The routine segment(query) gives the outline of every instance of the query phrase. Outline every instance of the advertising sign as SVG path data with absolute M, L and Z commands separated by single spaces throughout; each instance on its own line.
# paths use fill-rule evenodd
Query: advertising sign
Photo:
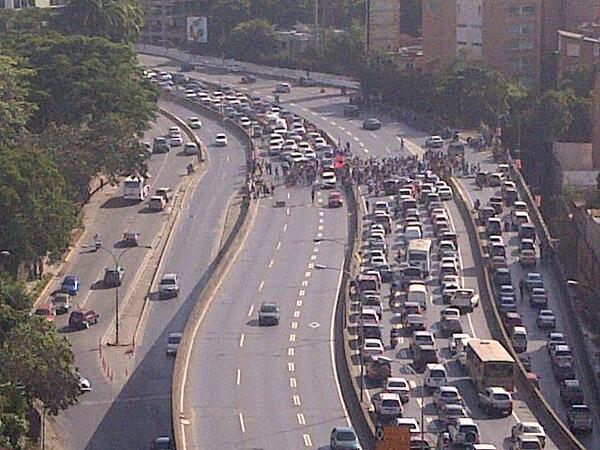
M 207 17 L 187 17 L 187 40 L 192 41 L 198 43 L 207 43 Z

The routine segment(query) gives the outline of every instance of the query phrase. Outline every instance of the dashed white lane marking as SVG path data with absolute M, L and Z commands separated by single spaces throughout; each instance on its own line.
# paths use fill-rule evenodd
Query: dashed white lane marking
M 298 322 L 294 321 L 292 321 L 291 326 L 292 329 L 297 329 L 298 327 Z
M 284 224 L 283 231 L 286 232 L 288 227 L 288 224 L 286 224 L 288 223 Z
M 342 126 L 339 126 L 339 129 L 342 131 L 346 131 L 346 128 Z
M 239 346 L 242 347 L 243 347 L 245 338 L 245 336 L 243 333 L 240 337 Z
M 295 310 L 293 315 L 295 319 L 296 318 L 299 318 L 301 313 L 299 310 Z
M 299 307 L 301 307 L 303 303 L 302 300 L 298 299 L 296 302 L 296 306 Z
M 293 347 L 289 347 L 291 348 L 288 348 L 288 356 L 294 356 L 295 352 L 295 349 Z
M 238 416 L 239 418 L 240 426 L 243 433 L 245 433 L 246 429 L 244 421 L 243 414 L 241 411 Z
M 294 372 L 295 370 L 295 363 L 293 362 L 288 362 L 288 371 L 290 372 Z
M 364 151 L 366 153 L 370 153 L 369 149 L 365 148 Z
M 378 140 L 379 138 L 376 134 L 372 133 L 369 133 L 373 138 Z
M 241 369 L 237 369 L 236 382 L 237 385 L 239 386 L 241 383 Z
M 299 297 L 304 297 L 306 292 L 304 289 L 301 289 L 298 294 Z
M 292 377 L 290 377 L 290 388 L 297 388 L 297 382 L 296 378 Z
M 294 394 L 292 398 L 293 400 L 293 404 L 296 406 L 300 406 L 301 404 L 300 396 L 296 394 Z
M 334 121 L 332 120 L 330 121 L 331 125 L 333 125 L 334 126 L 338 124 Z
M 299 108 L 303 111 L 306 111 L 304 112 L 308 111 L 308 109 L 304 107 Z
M 317 232 L 317 237 L 320 238 L 324 235 L 322 234 L 324 233 L 320 232 L 318 234 Z
M 292 333 L 293 334 L 290 334 L 289 338 L 289 342 L 295 342 L 296 340 L 296 335 Z
M 324 212 L 323 211 L 319 211 L 319 216 L 324 216 Z
M 363 142 L 359 142 L 359 144 L 361 147 L 365 147 L 365 144 Z
M 290 106 L 295 106 L 293 107 L 298 106 L 294 103 L 289 103 Z
M 287 198 L 290 199 L 291 198 L 291 194 L 289 191 L 287 194 Z
M 273 267 L 274 263 L 274 260 L 271 260 L 269 263 L 268 267 L 269 269 Z
M 354 141 L 358 142 L 359 140 L 360 139 L 356 136 L 353 137 Z
M 307 267 L 309 270 L 313 270 L 315 266 L 315 264 L 311 262 L 312 263 L 309 263 Z
M 277 250 L 279 250 L 280 249 L 282 244 L 280 240 L 277 244 L 276 249 Z
M 325 228 L 324 227 L 323 225 L 319 225 L 318 228 L 319 231 L 321 231 Z
M 352 133 L 350 131 L 346 131 L 346 133 L 348 136 L 352 136 Z
M 258 289 L 259 292 L 261 292 L 264 287 L 265 283 L 264 279 L 263 281 L 260 282 Z
M 248 314 L 248 316 L 249 318 L 252 314 L 254 310 L 254 305 L 253 303 L 250 307 Z
M 306 421 L 304 415 L 302 413 L 298 413 L 297 416 L 298 423 L 301 425 L 306 425 Z
M 286 215 L 288 215 L 289 217 L 290 213 L 290 208 L 287 208 L 286 211 Z
M 302 280 L 301 285 L 303 287 L 309 286 L 308 285 L 308 280 Z
M 318 253 L 319 251 L 319 247 L 315 247 L 313 250 L 314 253 Z
M 389 147 L 386 146 L 386 151 L 389 155 L 390 154 L 392 153 Z
M 303 435 L 303 436 L 305 447 L 312 447 L 312 441 L 310 435 L 306 434 Z
M 324 219 L 322 218 L 320 218 L 319 221 L 320 224 L 323 224 L 324 223 Z
M 314 261 L 315 260 L 317 259 L 317 255 L 313 255 L 315 254 L 311 255 L 310 259 Z

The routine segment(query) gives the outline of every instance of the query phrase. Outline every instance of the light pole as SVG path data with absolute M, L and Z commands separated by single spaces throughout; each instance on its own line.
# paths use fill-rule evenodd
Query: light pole
M 117 256 L 114 255 L 114 253 L 103 245 L 101 245 L 96 247 L 103 250 L 110 255 L 113 261 L 115 270 L 119 274 L 120 264 L 120 260 L 129 250 L 137 248 L 151 249 L 151 246 L 145 246 L 141 245 L 135 246 L 130 247 L 124 250 Z M 119 281 L 115 287 L 115 341 L 112 345 L 116 346 L 120 345 L 119 338 L 119 288 L 121 281 L 119 278 Z

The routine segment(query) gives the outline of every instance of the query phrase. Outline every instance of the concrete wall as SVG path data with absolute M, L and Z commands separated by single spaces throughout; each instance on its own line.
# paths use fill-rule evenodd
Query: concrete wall
M 369 5 L 369 21 L 368 25 L 369 29 L 368 52 L 395 51 L 401 46 L 400 19 L 400 6 L 401 0 L 370 0 Z
M 456 25 L 457 21 L 456 12 L 456 0 L 423 0 L 422 15 L 423 37 L 423 47 L 425 62 L 436 67 L 445 67 L 451 65 L 456 58 L 457 53 L 456 34 Z

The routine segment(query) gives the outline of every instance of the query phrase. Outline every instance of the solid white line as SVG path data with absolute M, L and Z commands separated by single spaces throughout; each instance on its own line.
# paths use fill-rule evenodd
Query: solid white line
M 237 369 L 236 384 L 239 386 L 241 383 L 241 369 Z
M 351 422 L 342 393 L 335 361 L 335 327 L 336 309 L 338 304 L 339 294 L 342 284 L 343 271 L 340 270 L 335 298 L 331 315 L 330 330 L 330 354 L 333 373 L 333 378 L 335 382 L 341 406 L 348 426 L 351 426 Z M 345 263 L 345 257 L 342 261 L 341 267 L 343 268 Z
M 245 433 L 246 430 L 243 415 L 244 414 L 240 412 L 238 416 L 239 418 L 240 426 L 243 433 Z
M 249 317 L 253 314 L 254 309 L 254 305 L 253 303 L 250 307 L 248 314 L 248 318 Z
M 240 337 L 239 346 L 242 347 L 243 347 L 245 338 L 245 336 L 243 333 Z

